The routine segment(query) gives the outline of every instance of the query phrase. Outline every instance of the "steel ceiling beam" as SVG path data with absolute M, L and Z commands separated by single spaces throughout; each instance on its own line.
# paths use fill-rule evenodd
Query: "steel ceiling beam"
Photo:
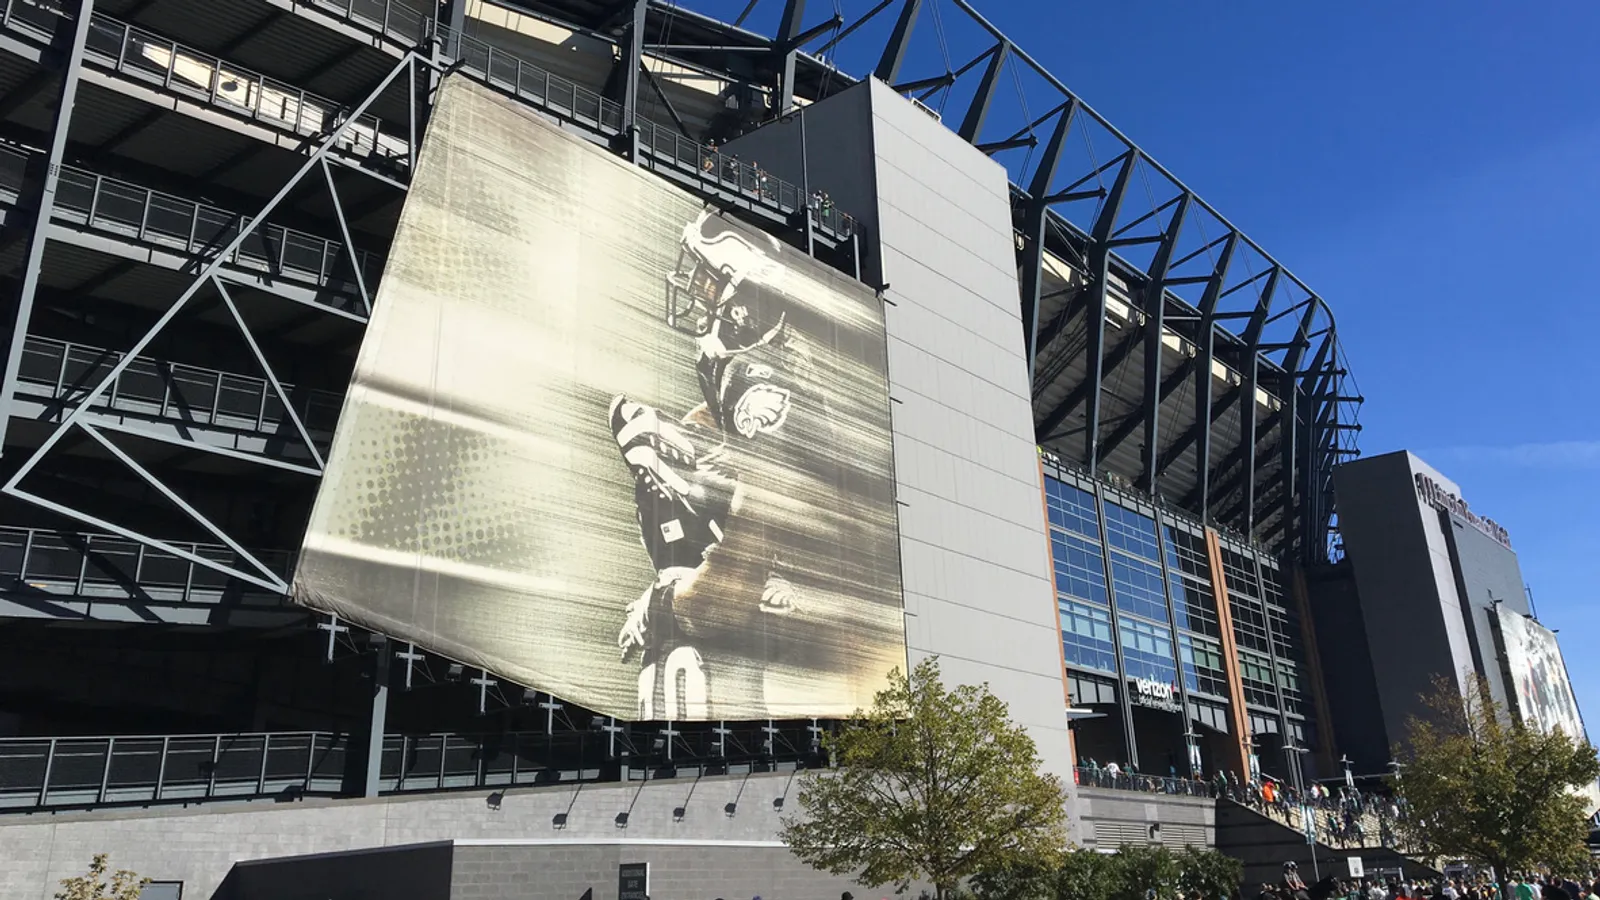
M 774 52 L 778 55 L 779 95 L 776 113 L 781 116 L 786 114 L 794 107 L 794 87 L 796 67 L 796 57 L 802 34 L 801 25 L 805 9 L 805 0 L 786 0 L 775 40 Z
M 1092 478 L 1098 470 L 1099 442 L 1099 427 L 1103 403 L 1103 380 L 1105 376 L 1105 320 L 1109 285 L 1111 250 L 1109 243 L 1131 178 L 1140 158 L 1138 151 L 1128 151 L 1093 226 L 1089 251 L 1090 282 L 1087 371 L 1090 388 L 1084 401 L 1086 408 L 1086 427 L 1083 458 L 1086 469 Z M 1072 410 L 1054 413 L 1064 419 Z M 1123 342 L 1128 345 L 1137 338 L 1131 337 Z M 1131 344 L 1122 353 L 1131 352 Z
M 1259 295 L 1257 306 L 1243 336 L 1246 343 L 1246 371 L 1240 389 L 1245 394 L 1246 408 L 1241 424 L 1241 441 L 1247 452 L 1247 466 L 1252 475 L 1246 480 L 1245 499 L 1245 534 L 1254 538 L 1254 519 L 1256 480 L 1254 473 L 1257 465 L 1256 448 L 1258 438 L 1256 402 L 1260 384 L 1260 366 L 1261 336 L 1280 283 L 1281 267 L 1273 266 Z
M 1210 461 L 1210 423 L 1214 421 L 1212 384 L 1215 355 L 1215 328 L 1216 310 L 1238 243 L 1236 235 L 1231 231 L 1215 263 L 1199 305 L 1200 319 L 1197 335 L 1197 353 L 1179 369 L 1194 374 L 1195 407 L 1194 422 L 1188 430 L 1159 454 L 1151 480 L 1141 486 L 1154 494 L 1161 476 L 1191 443 L 1199 442 L 1197 453 L 1197 477 L 1201 490 L 1200 516 L 1204 519 L 1206 492 Z
M 1033 174 L 1030 193 L 1023 210 L 1023 238 L 1018 260 L 1021 296 L 1021 318 L 1024 330 L 1024 345 L 1028 375 L 1031 385 L 1035 376 L 1039 345 L 1037 340 L 1042 289 L 1045 246 L 1045 223 L 1048 210 L 1047 195 L 1075 116 L 1075 105 L 1069 104 L 1062 108 L 1043 155 Z
M 922 0 L 904 0 L 904 5 L 886 44 L 875 71 L 875 77 L 887 84 L 894 84 L 898 79 L 899 73 L 909 47 L 910 39 L 920 8 Z
M 988 114 L 998 84 L 998 80 L 1009 54 L 1009 42 L 999 41 L 989 53 L 990 59 L 961 123 L 957 130 L 958 135 L 969 143 L 976 144 Z
M 1144 419 L 1144 444 L 1141 450 L 1141 477 L 1152 486 L 1157 485 L 1155 473 L 1158 460 L 1160 413 L 1163 399 L 1162 386 L 1166 296 L 1166 282 L 1176 245 L 1181 235 L 1192 198 L 1191 193 L 1185 192 L 1175 208 L 1147 273 L 1148 279 L 1145 289 L 1145 358 L 1143 386 L 1145 410 Z M 1108 443 L 1105 451 L 1108 455 L 1117 445 Z

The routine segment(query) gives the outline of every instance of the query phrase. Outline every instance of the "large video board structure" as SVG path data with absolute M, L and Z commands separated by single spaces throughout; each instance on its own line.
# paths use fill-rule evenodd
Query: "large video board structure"
M 891 668 L 905 663 L 883 314 L 873 292 L 548 123 L 521 105 L 457 76 L 442 87 L 316 501 L 294 585 L 298 601 L 620 718 L 681 721 L 845 715 L 867 704 Z

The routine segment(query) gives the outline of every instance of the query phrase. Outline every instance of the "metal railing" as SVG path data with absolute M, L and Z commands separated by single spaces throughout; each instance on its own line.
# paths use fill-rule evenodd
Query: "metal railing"
M 69 166 L 61 167 L 53 218 L 87 229 L 170 249 L 188 257 L 201 256 L 228 244 L 250 221 L 238 214 Z M 254 231 L 225 261 L 235 269 L 331 290 L 343 296 L 352 312 L 359 312 L 359 290 L 354 278 L 354 268 L 358 263 L 368 286 L 377 283 L 385 261 L 382 256 L 358 250 L 352 262 L 343 243 L 268 223 Z M 14 203 L 19 197 L 32 154 L 10 147 L 0 147 L 0 195 Z
M 290 604 L 286 595 L 239 581 L 214 569 L 121 536 L 0 525 L 0 591 L 25 595 L 30 593 L 89 602 L 82 616 L 91 618 L 95 601 L 267 608 L 284 608 Z M 168 541 L 172 546 L 208 560 L 238 568 L 248 566 L 233 550 L 221 545 Z M 286 582 L 292 577 L 296 555 L 286 551 L 253 551 L 255 557 Z
M 107 15 L 94 13 L 84 47 L 86 59 L 119 74 L 197 100 L 232 114 L 307 137 L 329 134 L 344 121 L 344 105 L 178 43 Z M 340 149 L 357 156 L 382 158 L 404 165 L 409 156 L 407 139 L 384 132 L 382 119 L 365 114 L 341 137 Z M 0 26 L 28 33 L 40 40 L 49 41 L 63 21 L 70 21 L 74 14 L 49 0 L 5 0 Z
M 115 19 L 95 12 L 87 38 L 85 52 L 88 58 L 132 79 L 160 86 L 165 90 L 199 100 L 223 111 L 306 137 L 317 137 L 331 133 L 345 122 L 344 105 Z M 361 116 L 343 133 L 338 148 L 351 154 L 384 158 L 403 164 L 409 159 L 408 139 L 384 132 L 382 119 L 370 114 Z
M 289 426 L 282 404 L 266 379 L 137 356 L 91 407 L 157 418 L 179 418 L 187 424 L 201 424 L 229 430 L 271 434 Z M 32 335 L 25 341 L 18 374 L 19 382 L 48 388 L 50 398 L 72 403 L 85 388 L 96 383 L 122 360 L 124 353 Z M 323 451 L 328 445 L 342 406 L 340 394 L 313 389 L 296 399 L 292 384 L 281 383 L 307 430 Z M 296 433 L 289 440 L 296 445 L 301 441 Z
M 345 106 L 110 17 L 94 14 L 86 52 L 92 60 L 130 78 L 162 87 L 246 118 L 309 137 L 328 134 L 342 122 Z M 504 90 L 557 117 L 614 137 L 626 131 L 621 105 L 472 35 L 460 34 L 410 6 L 390 0 L 311 0 L 311 4 L 413 48 L 434 39 L 456 54 L 460 70 L 488 84 Z M 788 217 L 804 211 L 821 230 L 846 240 L 856 229 L 853 218 L 817 198 L 807 198 L 797 186 L 640 116 L 635 117 L 639 146 L 648 163 L 668 165 L 706 185 L 738 196 Z M 405 163 L 410 153 L 407 140 L 385 132 L 382 119 L 364 115 L 347 131 L 341 147 L 354 154 Z M 65 14 L 38 0 L 6 0 L 3 21 L 48 38 Z
M 624 112 L 620 104 L 478 38 L 441 25 L 425 13 L 397 0 L 311 0 L 310 4 L 389 37 L 409 48 L 436 38 L 447 53 L 454 53 L 463 71 L 552 114 L 614 136 L 624 132 Z M 640 149 L 650 162 L 669 164 L 684 173 L 789 216 L 806 209 L 820 228 L 843 240 L 854 232 L 854 218 L 817 198 L 807 198 L 797 186 L 766 173 L 752 163 L 740 161 L 686 137 L 673 129 L 636 115 Z
M 638 115 L 635 119 L 640 150 L 649 162 L 666 163 L 708 185 L 722 189 L 772 209 L 786 217 L 805 210 L 820 227 L 843 239 L 854 233 L 854 219 L 833 207 L 811 202 L 796 185 L 770 175 L 753 163 L 742 161 Z M 574 121 L 615 136 L 625 131 L 622 105 L 478 39 L 439 25 L 436 32 L 446 48 L 456 48 L 461 69 L 563 119 Z
M 1214 786 L 1206 780 L 1174 777 L 1153 776 L 1120 771 L 1113 773 L 1102 767 L 1080 767 L 1074 769 L 1076 782 L 1079 786 L 1104 789 L 1134 791 L 1148 793 L 1213 798 L 1217 796 Z
M 39 809 L 293 795 L 338 795 L 343 785 L 347 737 L 318 731 L 251 734 L 0 739 L 0 809 Z
M 0 811 L 26 811 L 110 805 L 338 794 L 342 792 L 350 736 L 322 731 L 193 735 L 0 738 Z M 388 794 L 516 785 L 538 785 L 600 780 L 606 767 L 621 765 L 628 778 L 662 778 L 670 768 L 677 777 L 741 771 L 782 771 L 795 768 L 807 753 L 791 747 L 752 755 L 724 755 L 722 751 L 741 738 L 760 748 L 765 723 L 731 724 L 727 743 L 718 748 L 709 734 L 674 741 L 676 760 L 668 760 L 648 735 L 610 737 L 604 733 L 573 731 L 547 733 L 385 735 L 380 760 L 380 790 Z

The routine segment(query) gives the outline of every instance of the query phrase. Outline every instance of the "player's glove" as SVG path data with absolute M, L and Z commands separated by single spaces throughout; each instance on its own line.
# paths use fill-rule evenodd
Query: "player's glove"
M 773 573 L 767 579 L 761 597 L 760 610 L 764 613 L 779 615 L 785 615 L 795 612 L 798 607 L 799 593 L 788 579 Z
M 622 652 L 622 660 L 626 660 L 635 648 L 642 649 L 646 646 L 645 635 L 649 626 L 649 615 L 652 597 L 655 589 L 652 585 L 637 599 L 628 603 L 625 607 L 625 621 L 618 635 L 617 643 Z

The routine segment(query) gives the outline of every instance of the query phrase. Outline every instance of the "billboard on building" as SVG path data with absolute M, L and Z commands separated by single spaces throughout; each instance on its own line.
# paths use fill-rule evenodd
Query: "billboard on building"
M 1524 724 L 1543 732 L 1559 729 L 1571 736 L 1583 740 L 1587 738 L 1555 634 L 1529 617 L 1501 606 L 1497 608 L 1499 627 L 1515 712 Z
M 627 719 L 718 720 L 841 716 L 867 705 L 905 653 L 883 312 L 875 293 L 755 229 L 717 214 L 683 192 L 538 118 L 532 111 L 459 77 L 443 84 L 342 412 L 294 581 L 295 600 L 605 714 Z

